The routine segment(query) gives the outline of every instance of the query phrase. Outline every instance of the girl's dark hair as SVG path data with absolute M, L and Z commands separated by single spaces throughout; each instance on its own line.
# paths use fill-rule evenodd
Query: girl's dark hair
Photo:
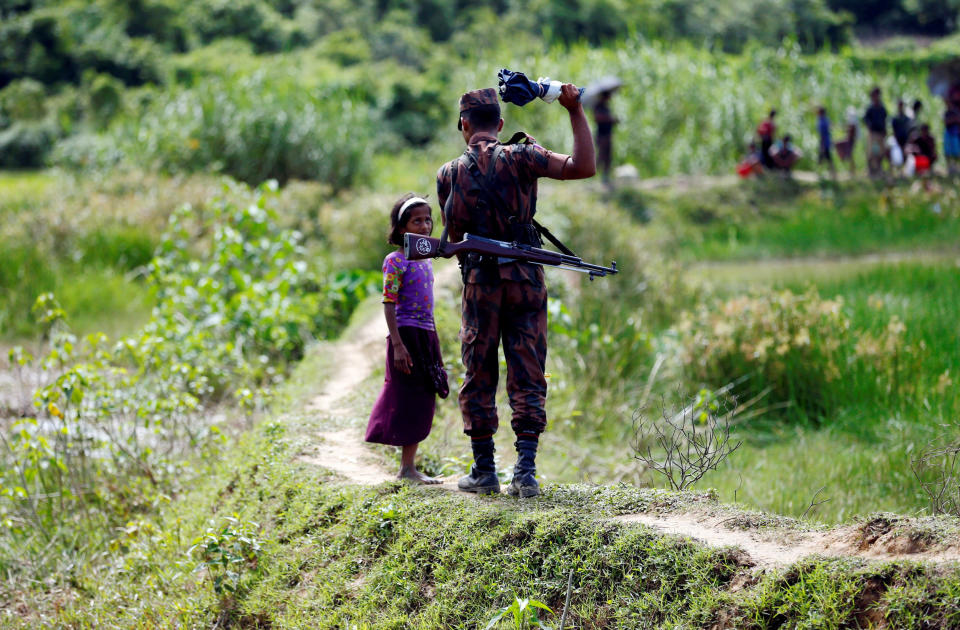
M 403 195 L 396 201 L 391 210 L 390 215 L 390 229 L 388 233 L 388 243 L 397 246 L 403 246 L 403 240 L 400 231 L 406 226 L 406 220 L 402 225 L 398 223 L 398 215 L 400 209 L 406 201 L 414 197 L 422 196 L 412 192 Z M 409 212 L 414 208 L 421 205 L 425 205 L 429 208 L 429 204 L 420 204 L 419 203 L 408 208 L 406 216 L 409 217 Z

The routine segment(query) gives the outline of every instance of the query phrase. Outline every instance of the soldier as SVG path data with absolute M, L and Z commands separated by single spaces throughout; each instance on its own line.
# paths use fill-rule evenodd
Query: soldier
M 459 259 L 463 278 L 461 349 L 466 375 L 458 397 L 466 433 L 471 439 L 474 461 L 470 474 L 457 482 L 461 490 L 480 493 L 495 493 L 501 491 L 495 468 L 493 435 L 499 429 L 495 398 L 499 374 L 498 349 L 501 338 L 507 365 L 507 387 L 518 456 L 508 494 L 528 498 L 540 494 L 535 475 L 535 458 L 540 434 L 545 430 L 547 297 L 542 266 L 520 261 L 505 262 L 470 254 Z M 465 233 L 540 246 L 540 236 L 532 222 L 536 204 L 538 178 L 567 179 L 588 178 L 595 174 L 594 142 L 574 85 L 564 84 L 558 100 L 568 111 L 574 139 L 573 155 L 558 154 L 539 146 L 525 133 L 521 143 L 503 144 L 497 140 L 503 125 L 496 91 L 492 88 L 467 92 L 460 98 L 458 127 L 468 147 L 463 155 L 439 168 L 437 180 L 438 197 L 449 240 L 460 241 Z

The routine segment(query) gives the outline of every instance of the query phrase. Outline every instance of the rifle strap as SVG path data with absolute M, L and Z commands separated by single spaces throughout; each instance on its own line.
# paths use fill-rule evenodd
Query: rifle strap
M 446 200 L 441 210 L 443 226 L 437 250 L 438 254 L 444 254 L 446 245 L 448 241 L 448 234 L 450 210 L 452 206 L 452 202 L 453 198 L 456 193 L 456 179 L 460 164 L 460 159 L 458 157 L 451 170 L 451 187 Z
M 576 254 L 567 247 L 546 228 L 534 219 L 531 219 L 532 223 L 539 233 L 556 247 L 563 253 L 569 256 L 576 257 Z
M 516 131 L 510 138 L 507 142 L 501 143 L 505 145 L 516 144 L 521 143 L 528 144 L 530 140 L 530 136 L 522 131 Z

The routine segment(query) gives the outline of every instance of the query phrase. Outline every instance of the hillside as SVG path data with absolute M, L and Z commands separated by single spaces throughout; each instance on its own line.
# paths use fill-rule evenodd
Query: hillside
M 958 520 L 947 518 L 913 519 L 879 513 L 833 528 L 724 505 L 709 493 L 678 493 L 621 486 L 547 484 L 543 497 L 523 502 L 507 497 L 477 498 L 443 488 L 413 487 L 386 480 L 380 454 L 357 452 L 358 424 L 364 421 L 367 405 L 352 385 L 377 386 L 370 373 L 369 351 L 381 342 L 380 328 L 363 315 L 349 328 L 342 341 L 316 347 L 298 369 L 272 419 L 247 436 L 238 451 L 178 503 L 162 511 L 155 526 L 130 523 L 114 562 L 77 578 L 76 585 L 57 594 L 56 617 L 41 614 L 51 603 L 24 598 L 9 609 L 21 618 L 13 627 L 33 627 L 42 622 L 79 627 L 151 627 L 220 625 L 230 627 L 476 628 L 518 599 L 540 600 L 554 611 L 540 614 L 542 623 L 557 627 L 571 583 L 565 627 L 832 628 L 952 628 L 957 622 L 956 594 L 960 588 Z M 188 537 L 206 528 L 189 558 L 181 554 Z M 195 572 L 193 559 L 210 563 Z

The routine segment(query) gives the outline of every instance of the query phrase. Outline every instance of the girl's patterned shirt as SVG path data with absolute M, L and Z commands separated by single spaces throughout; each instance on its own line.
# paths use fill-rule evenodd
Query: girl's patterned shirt
M 433 289 L 434 279 L 431 260 L 408 261 L 400 250 L 387 255 L 383 263 L 383 303 L 396 303 L 397 326 L 410 326 L 428 330 L 435 330 L 433 314 Z

